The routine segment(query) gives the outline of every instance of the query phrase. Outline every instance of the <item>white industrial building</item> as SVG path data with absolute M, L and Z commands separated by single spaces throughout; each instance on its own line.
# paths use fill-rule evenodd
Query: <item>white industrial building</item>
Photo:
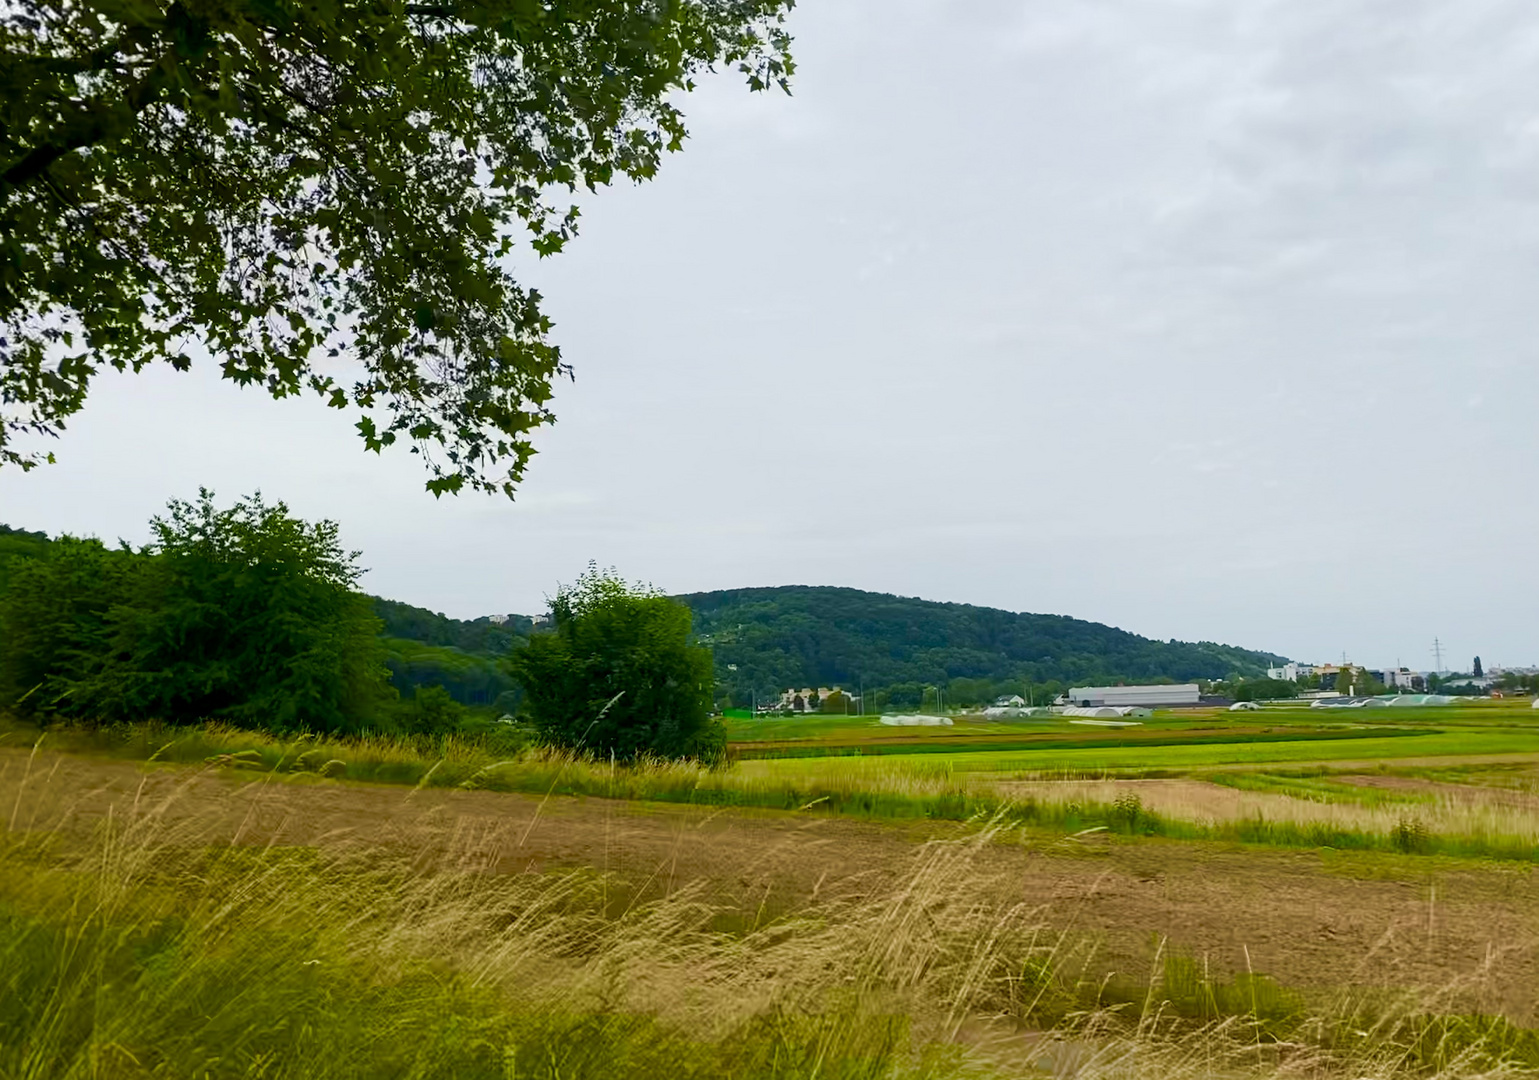
M 1195 684 L 1109 686 L 1099 687 L 1075 687 L 1067 691 L 1067 704 L 1085 708 L 1130 706 L 1152 708 L 1167 708 L 1199 704 L 1199 687 Z

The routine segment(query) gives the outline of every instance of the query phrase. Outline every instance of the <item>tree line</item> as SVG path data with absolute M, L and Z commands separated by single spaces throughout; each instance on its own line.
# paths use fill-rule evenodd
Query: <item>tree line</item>
M 725 747 L 724 728 L 712 716 L 711 651 L 691 641 L 690 611 L 681 604 L 593 567 L 553 599 L 549 629 L 535 634 L 530 623 L 476 626 L 468 636 L 448 619 L 438 625 L 358 592 L 357 553 L 342 548 L 335 522 L 307 523 L 256 495 L 221 509 L 206 489 L 193 502 L 175 500 L 151 522 L 151 542 L 141 547 L 7 530 L 0 535 L 0 706 L 41 723 L 107 724 L 150 720 L 175 725 L 215 721 L 280 732 L 437 734 L 490 729 L 499 718 L 468 707 L 440 680 L 413 684 L 405 694 L 392 681 L 391 663 L 410 665 L 409 641 L 381 633 L 416 620 L 416 632 L 437 632 L 458 645 L 427 646 L 440 673 L 445 649 L 469 660 L 459 698 L 478 677 L 489 680 L 478 691 L 501 702 L 511 684 L 522 692 L 520 726 L 542 743 L 629 760 L 645 754 L 719 759 Z M 506 646 L 495 663 L 458 648 Z
M 711 714 L 773 701 L 786 686 L 842 686 L 828 708 L 870 712 L 934 707 L 978 708 L 1013 694 L 1039 704 L 1088 682 L 1184 682 L 1192 670 L 1232 669 L 1211 687 L 1239 698 L 1295 693 L 1250 674 L 1274 656 L 1205 643 L 1156 642 L 1099 624 L 836 589 L 802 588 L 743 590 L 669 598 L 593 567 L 559 592 L 541 626 L 525 615 L 462 621 L 358 591 L 357 554 L 342 549 L 335 522 L 307 523 L 256 495 L 221 509 L 206 490 L 191 502 L 174 501 L 151 524 L 152 541 L 140 548 L 0 527 L 0 705 L 42 721 L 98 723 L 151 719 L 174 725 L 212 720 L 270 729 L 335 732 L 392 731 L 419 735 L 521 731 L 546 742 L 624 758 L 643 753 L 710 756 L 721 752 L 721 731 Z

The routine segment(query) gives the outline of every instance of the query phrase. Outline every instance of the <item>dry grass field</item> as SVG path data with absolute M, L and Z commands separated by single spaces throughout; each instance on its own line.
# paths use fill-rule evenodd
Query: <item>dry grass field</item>
M 1519 753 L 1290 764 L 1210 762 L 1156 778 L 964 768 L 970 754 L 743 762 L 721 775 L 660 765 L 628 777 L 589 763 L 525 759 L 488 766 L 467 755 L 453 786 L 436 786 L 448 759 L 367 784 L 269 764 L 255 749 L 207 754 L 214 763 L 171 765 L 25 747 L 0 750 L 0 914 L 8 924 L 1 947 L 0 1076 L 831 1076 L 1518 1076 L 1539 1072 L 1539 882 L 1533 871 L 1539 760 Z M 1259 843 L 1227 838 L 1218 825 L 1261 821 L 1296 825 Z M 1438 852 L 1478 836 L 1503 839 L 1500 859 Z M 1365 838 L 1364 848 L 1307 844 L 1311 826 Z M 833 792 L 778 810 L 788 768 L 802 777 L 785 794 Z M 324 752 L 377 758 L 383 779 L 389 748 L 332 746 Z M 964 793 L 983 809 L 973 816 L 941 813 Z M 490 775 L 523 790 L 485 790 Z M 692 775 L 698 800 L 678 794 Z

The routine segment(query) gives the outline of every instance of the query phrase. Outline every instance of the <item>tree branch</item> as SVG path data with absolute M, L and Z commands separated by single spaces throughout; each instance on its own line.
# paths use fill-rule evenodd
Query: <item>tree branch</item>
M 94 108 L 80 108 L 75 118 L 63 125 L 6 170 L 0 177 L 7 186 L 15 188 L 37 179 L 58 159 L 71 152 L 97 143 L 114 134 L 114 129 L 121 126 L 121 118 L 109 103 L 97 103 Z M 157 99 L 169 76 L 169 69 L 175 62 L 174 51 L 168 49 L 145 75 L 122 93 L 129 119 L 135 117 Z

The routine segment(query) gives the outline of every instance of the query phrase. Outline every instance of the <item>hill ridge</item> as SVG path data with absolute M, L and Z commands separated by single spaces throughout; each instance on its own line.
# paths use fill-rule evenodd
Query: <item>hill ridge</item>
M 924 686 L 972 681 L 961 693 L 978 699 L 993 689 L 1102 681 L 1219 679 L 1234 674 L 1259 676 L 1267 666 L 1286 660 L 1281 655 L 1208 641 L 1156 640 L 1113 626 L 1066 615 L 1020 612 L 954 601 L 934 601 L 835 585 L 751 586 L 682 594 L 676 598 L 692 607 L 698 639 L 714 647 L 718 681 L 735 695 L 762 696 L 789 686 L 891 687 L 899 689 L 891 704 L 915 703 Z

